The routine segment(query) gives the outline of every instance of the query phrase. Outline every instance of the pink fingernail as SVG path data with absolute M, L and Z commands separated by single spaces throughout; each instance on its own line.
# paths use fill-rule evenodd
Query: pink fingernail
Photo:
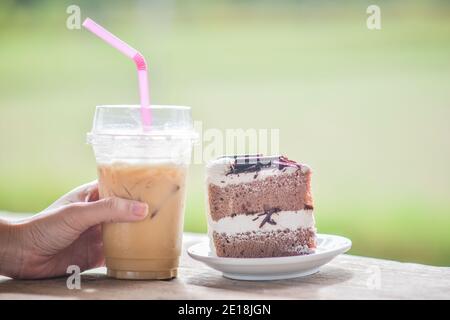
M 132 207 L 132 211 L 134 215 L 139 217 L 143 217 L 147 215 L 147 205 L 143 203 L 134 203 Z

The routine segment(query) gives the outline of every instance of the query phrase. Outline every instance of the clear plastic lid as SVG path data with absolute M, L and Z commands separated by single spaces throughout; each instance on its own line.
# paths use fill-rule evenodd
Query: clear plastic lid
M 194 132 L 190 107 L 182 106 L 172 106 L 152 105 L 152 124 L 150 129 L 144 131 L 141 120 L 140 105 L 102 105 L 96 107 L 92 130 L 88 135 L 88 143 L 93 144 L 106 142 L 107 140 L 128 139 L 186 139 L 195 140 L 198 135 Z

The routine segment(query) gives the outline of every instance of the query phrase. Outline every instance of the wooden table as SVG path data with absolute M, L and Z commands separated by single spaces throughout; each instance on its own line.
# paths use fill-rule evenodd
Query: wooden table
M 0 276 L 0 299 L 259 299 L 450 299 L 450 268 L 428 266 L 347 255 L 341 255 L 321 269 L 319 273 L 303 278 L 263 282 L 241 281 L 226 279 L 218 272 L 190 258 L 184 250 L 191 245 L 206 239 L 206 235 L 196 234 L 185 234 L 183 254 L 178 278 L 170 281 L 138 281 L 116 280 L 106 277 L 104 268 L 93 269 L 82 274 L 81 289 L 67 289 L 66 278 L 39 280 L 19 281 Z

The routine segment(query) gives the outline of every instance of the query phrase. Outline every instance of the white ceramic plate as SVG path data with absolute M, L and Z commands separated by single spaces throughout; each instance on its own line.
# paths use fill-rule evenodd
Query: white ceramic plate
M 329 262 L 338 255 L 347 251 L 351 248 L 351 240 L 344 237 L 333 235 L 317 234 L 317 247 L 315 253 L 307 255 L 284 257 L 254 258 L 229 258 L 217 257 L 210 248 L 209 240 L 190 246 L 187 251 L 190 257 L 194 259 L 202 262 L 214 269 L 222 272 L 224 277 L 239 280 L 275 280 L 295 278 L 310 275 L 319 271 L 319 268 Z

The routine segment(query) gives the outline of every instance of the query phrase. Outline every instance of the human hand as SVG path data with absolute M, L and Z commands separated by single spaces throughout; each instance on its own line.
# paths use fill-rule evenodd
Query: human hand
M 101 223 L 108 222 L 131 222 L 143 220 L 148 215 L 148 207 L 145 203 L 114 197 L 99 200 L 97 181 L 80 186 L 59 199 L 44 211 L 28 219 L 17 222 L 0 221 L 0 274 L 13 278 L 28 279 L 48 278 L 65 275 L 68 265 L 76 265 L 80 267 L 81 271 L 105 265 L 102 249 Z

